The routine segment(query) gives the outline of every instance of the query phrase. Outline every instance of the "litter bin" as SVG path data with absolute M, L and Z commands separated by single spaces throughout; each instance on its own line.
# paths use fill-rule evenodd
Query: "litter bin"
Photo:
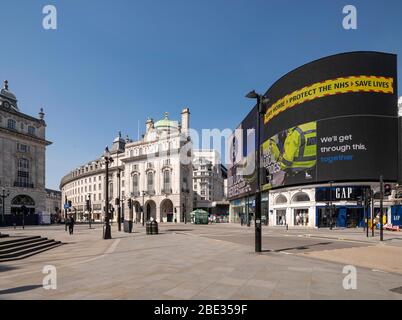
M 154 235 L 158 234 L 158 223 L 156 221 L 152 221 L 150 224 L 150 230 L 152 235 Z
M 149 222 L 146 222 L 146 234 L 151 234 L 151 222 L 147 221 Z
M 133 222 L 130 220 L 124 220 L 124 232 L 127 233 L 132 233 L 133 226 Z

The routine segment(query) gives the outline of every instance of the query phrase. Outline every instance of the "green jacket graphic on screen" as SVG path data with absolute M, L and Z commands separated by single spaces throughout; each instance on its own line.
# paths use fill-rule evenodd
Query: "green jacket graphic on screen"
M 316 122 L 312 122 L 303 124 L 288 130 L 287 136 L 285 141 L 283 154 L 280 158 L 280 163 L 281 169 L 295 173 L 313 168 L 316 164 L 317 145 Z

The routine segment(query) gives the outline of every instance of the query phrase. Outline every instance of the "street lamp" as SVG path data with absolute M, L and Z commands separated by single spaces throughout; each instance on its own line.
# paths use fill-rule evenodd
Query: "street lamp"
M 118 149 L 117 154 L 117 169 L 118 187 L 118 197 L 116 201 L 116 204 L 118 204 L 118 218 L 117 216 L 118 224 L 118 231 L 121 231 L 121 205 L 120 201 L 121 193 L 121 170 L 119 166 L 118 157 L 121 152 L 120 153 Z
M 142 224 L 144 227 L 145 223 L 145 212 L 144 201 L 144 197 L 146 193 L 145 191 L 142 191 Z
M 2 199 L 2 221 L 1 225 L 4 225 L 5 206 L 5 200 L 10 194 L 9 190 L 7 190 L 7 193 L 4 187 L 2 189 L 2 194 L 0 196 Z
M 88 194 L 87 206 L 86 210 L 87 208 L 89 223 L 89 229 L 91 229 L 91 224 L 92 212 L 91 195 L 92 194 Z
M 104 157 L 106 168 L 106 173 L 105 200 L 105 216 L 104 235 L 104 239 L 111 239 L 111 228 L 110 224 L 109 205 L 109 165 L 113 162 L 113 158 L 111 156 L 107 145 L 104 152 Z
M 256 182 L 255 211 L 255 252 L 262 252 L 261 245 L 261 235 L 262 231 L 261 220 L 261 202 L 260 179 L 260 140 L 261 135 L 260 128 L 260 123 L 264 112 L 263 108 L 264 104 L 268 103 L 269 99 L 264 96 L 257 93 L 253 90 L 246 95 L 247 98 L 257 100 L 257 117 L 256 134 L 257 138 L 256 155 L 255 161 L 256 171 Z
M 333 228 L 333 218 L 334 214 L 333 209 L 334 209 L 333 207 L 332 190 L 333 182 L 335 181 L 330 181 L 329 199 L 330 205 L 329 209 L 330 217 L 330 230 L 334 229 Z

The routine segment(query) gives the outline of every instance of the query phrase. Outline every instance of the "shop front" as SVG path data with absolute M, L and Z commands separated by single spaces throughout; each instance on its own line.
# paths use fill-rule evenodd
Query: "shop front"
M 335 204 L 332 217 L 332 226 L 340 228 L 349 228 L 364 227 L 365 215 L 364 208 L 361 206 L 345 205 Z M 331 224 L 331 209 L 327 206 L 317 207 L 317 228 L 329 228 Z M 367 210 L 369 214 L 370 216 L 369 210 Z
M 255 195 L 249 195 L 249 196 L 239 199 L 234 200 L 230 202 L 230 222 L 235 223 L 239 223 L 242 225 L 246 225 L 250 226 L 254 223 L 255 213 Z M 261 197 L 262 201 L 261 202 L 261 218 L 262 224 L 267 225 L 268 223 L 268 216 L 269 218 L 268 211 L 269 211 L 268 204 L 268 193 L 263 193 Z
M 393 226 L 398 226 L 402 227 L 402 205 L 396 205 L 391 207 L 391 222 Z
M 316 211 L 317 216 L 316 219 L 318 228 L 328 228 L 331 226 L 341 228 L 349 228 L 364 227 L 366 215 L 370 217 L 370 208 L 367 208 L 366 214 L 363 204 L 363 196 L 366 188 L 367 190 L 371 186 L 336 186 L 332 187 L 320 187 L 316 188 L 316 200 L 317 204 Z

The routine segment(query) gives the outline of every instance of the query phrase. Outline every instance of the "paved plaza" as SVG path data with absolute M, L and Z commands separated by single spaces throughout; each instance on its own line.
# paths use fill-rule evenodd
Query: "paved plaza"
M 234 224 L 197 225 L 189 224 L 160 224 L 160 235 L 146 235 L 142 225 L 135 225 L 133 234 L 118 232 L 115 224 L 112 231 L 113 240 L 102 240 L 102 225 L 94 225 L 90 231 L 87 225 L 77 225 L 74 235 L 70 236 L 61 225 L 28 227 L 24 230 L 1 229 L 13 236 L 27 236 L 38 235 L 62 241 L 64 245 L 25 259 L 0 264 L 0 299 L 203 299 L 401 299 L 402 275 L 402 233 L 385 232 L 385 241 L 380 244 L 377 238 L 366 237 L 363 229 L 345 230 L 332 230 L 265 228 L 263 232 L 263 253 L 254 254 L 254 229 Z M 47 265 L 55 266 L 57 271 L 57 289 L 45 290 L 42 285 L 45 275 L 41 271 Z M 357 268 L 357 289 L 348 290 L 343 289 L 343 280 L 347 275 L 343 273 L 343 267 L 351 264 Z

